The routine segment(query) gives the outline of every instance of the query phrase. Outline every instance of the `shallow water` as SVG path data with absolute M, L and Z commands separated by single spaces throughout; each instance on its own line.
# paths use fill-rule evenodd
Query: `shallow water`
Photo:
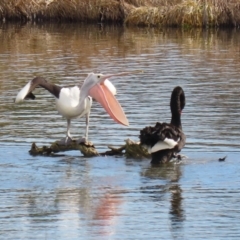
M 238 30 L 227 31 L 223 30 L 203 32 L 199 30 L 184 32 L 180 30 L 126 29 L 119 27 L 95 25 L 51 25 L 1 25 L 0 32 L 1 43 L 0 50 L 0 124 L 1 128 L 0 137 L 0 236 L 5 239 L 76 239 L 240 239 L 239 208 L 240 187 L 239 146 L 240 136 L 239 125 L 240 108 L 239 97 L 239 62 L 240 34 Z M 172 89 L 179 84 L 185 91 L 187 103 L 182 116 L 183 129 L 187 136 L 187 143 L 182 153 L 189 157 L 180 164 L 172 164 L 161 167 L 151 167 L 149 160 L 137 160 L 120 157 L 98 157 L 86 159 L 77 151 L 67 152 L 65 156 L 49 157 L 34 157 L 28 154 L 31 143 L 35 142 L 39 145 L 47 144 L 65 136 L 66 122 L 56 111 L 53 99 L 49 93 L 40 89 L 36 89 L 37 100 L 15 105 L 13 101 L 19 89 L 35 76 L 44 76 L 52 82 L 62 85 L 82 84 L 83 80 L 87 73 L 94 71 L 106 73 L 142 69 L 144 73 L 111 79 L 118 91 L 117 97 L 124 109 L 130 122 L 130 127 L 124 127 L 113 122 L 98 104 L 94 101 L 90 120 L 89 139 L 93 141 L 99 152 L 107 150 L 107 144 L 121 146 L 126 138 L 138 140 L 139 130 L 158 121 L 170 121 L 169 101 Z M 84 119 L 72 120 L 71 134 L 76 138 L 84 133 Z M 218 158 L 227 156 L 226 162 L 219 162 Z

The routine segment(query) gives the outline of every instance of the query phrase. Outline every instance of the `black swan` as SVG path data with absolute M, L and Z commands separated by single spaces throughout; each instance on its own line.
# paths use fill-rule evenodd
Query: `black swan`
M 186 137 L 182 130 L 181 119 L 181 114 L 183 109 L 185 105 L 185 95 L 183 89 L 178 86 L 173 89 L 170 102 L 170 106 L 172 115 L 171 122 L 170 124 L 166 123 L 159 123 L 158 121 L 154 127 L 150 126 L 146 127 L 140 131 L 140 144 L 146 146 L 151 154 L 152 159 L 151 163 L 165 163 L 169 161 L 174 157 L 182 157 L 176 154 L 184 147 L 186 141 Z

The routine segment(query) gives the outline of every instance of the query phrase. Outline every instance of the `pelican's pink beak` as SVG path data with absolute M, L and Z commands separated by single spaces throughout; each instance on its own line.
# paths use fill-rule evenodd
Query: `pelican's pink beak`
M 127 119 L 123 110 L 120 104 L 108 87 L 104 85 L 104 81 L 108 78 L 115 76 L 119 76 L 128 75 L 132 73 L 125 72 L 125 73 L 114 74 L 110 75 L 103 75 L 101 79 L 101 83 L 99 83 L 93 86 L 89 91 L 89 95 L 98 101 L 103 107 L 113 120 L 117 121 L 116 122 L 126 126 L 130 125 L 129 124 L 128 119 Z

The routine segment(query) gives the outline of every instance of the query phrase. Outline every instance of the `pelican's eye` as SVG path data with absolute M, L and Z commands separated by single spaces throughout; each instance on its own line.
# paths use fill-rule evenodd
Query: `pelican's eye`
M 100 75 L 98 75 L 97 78 L 100 78 Z

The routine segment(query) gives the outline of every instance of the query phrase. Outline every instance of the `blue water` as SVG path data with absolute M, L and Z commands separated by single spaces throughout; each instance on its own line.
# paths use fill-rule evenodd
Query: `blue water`
M 33 157 L 27 154 L 28 145 L 10 146 L 1 146 L 1 162 L 0 167 L 5 170 L 1 177 L 0 232 L 3 239 L 63 239 L 154 239 L 158 238 L 167 239 L 202 239 L 206 237 L 210 239 L 238 239 L 240 234 L 239 227 L 239 200 L 240 195 L 239 186 L 240 173 L 238 165 L 238 153 L 230 153 L 225 162 L 218 162 L 216 153 L 189 153 L 189 158 L 180 164 L 173 164 L 160 168 L 151 166 L 148 161 L 109 157 L 96 157 L 88 159 L 79 156 L 77 152 L 68 156 L 56 157 Z

